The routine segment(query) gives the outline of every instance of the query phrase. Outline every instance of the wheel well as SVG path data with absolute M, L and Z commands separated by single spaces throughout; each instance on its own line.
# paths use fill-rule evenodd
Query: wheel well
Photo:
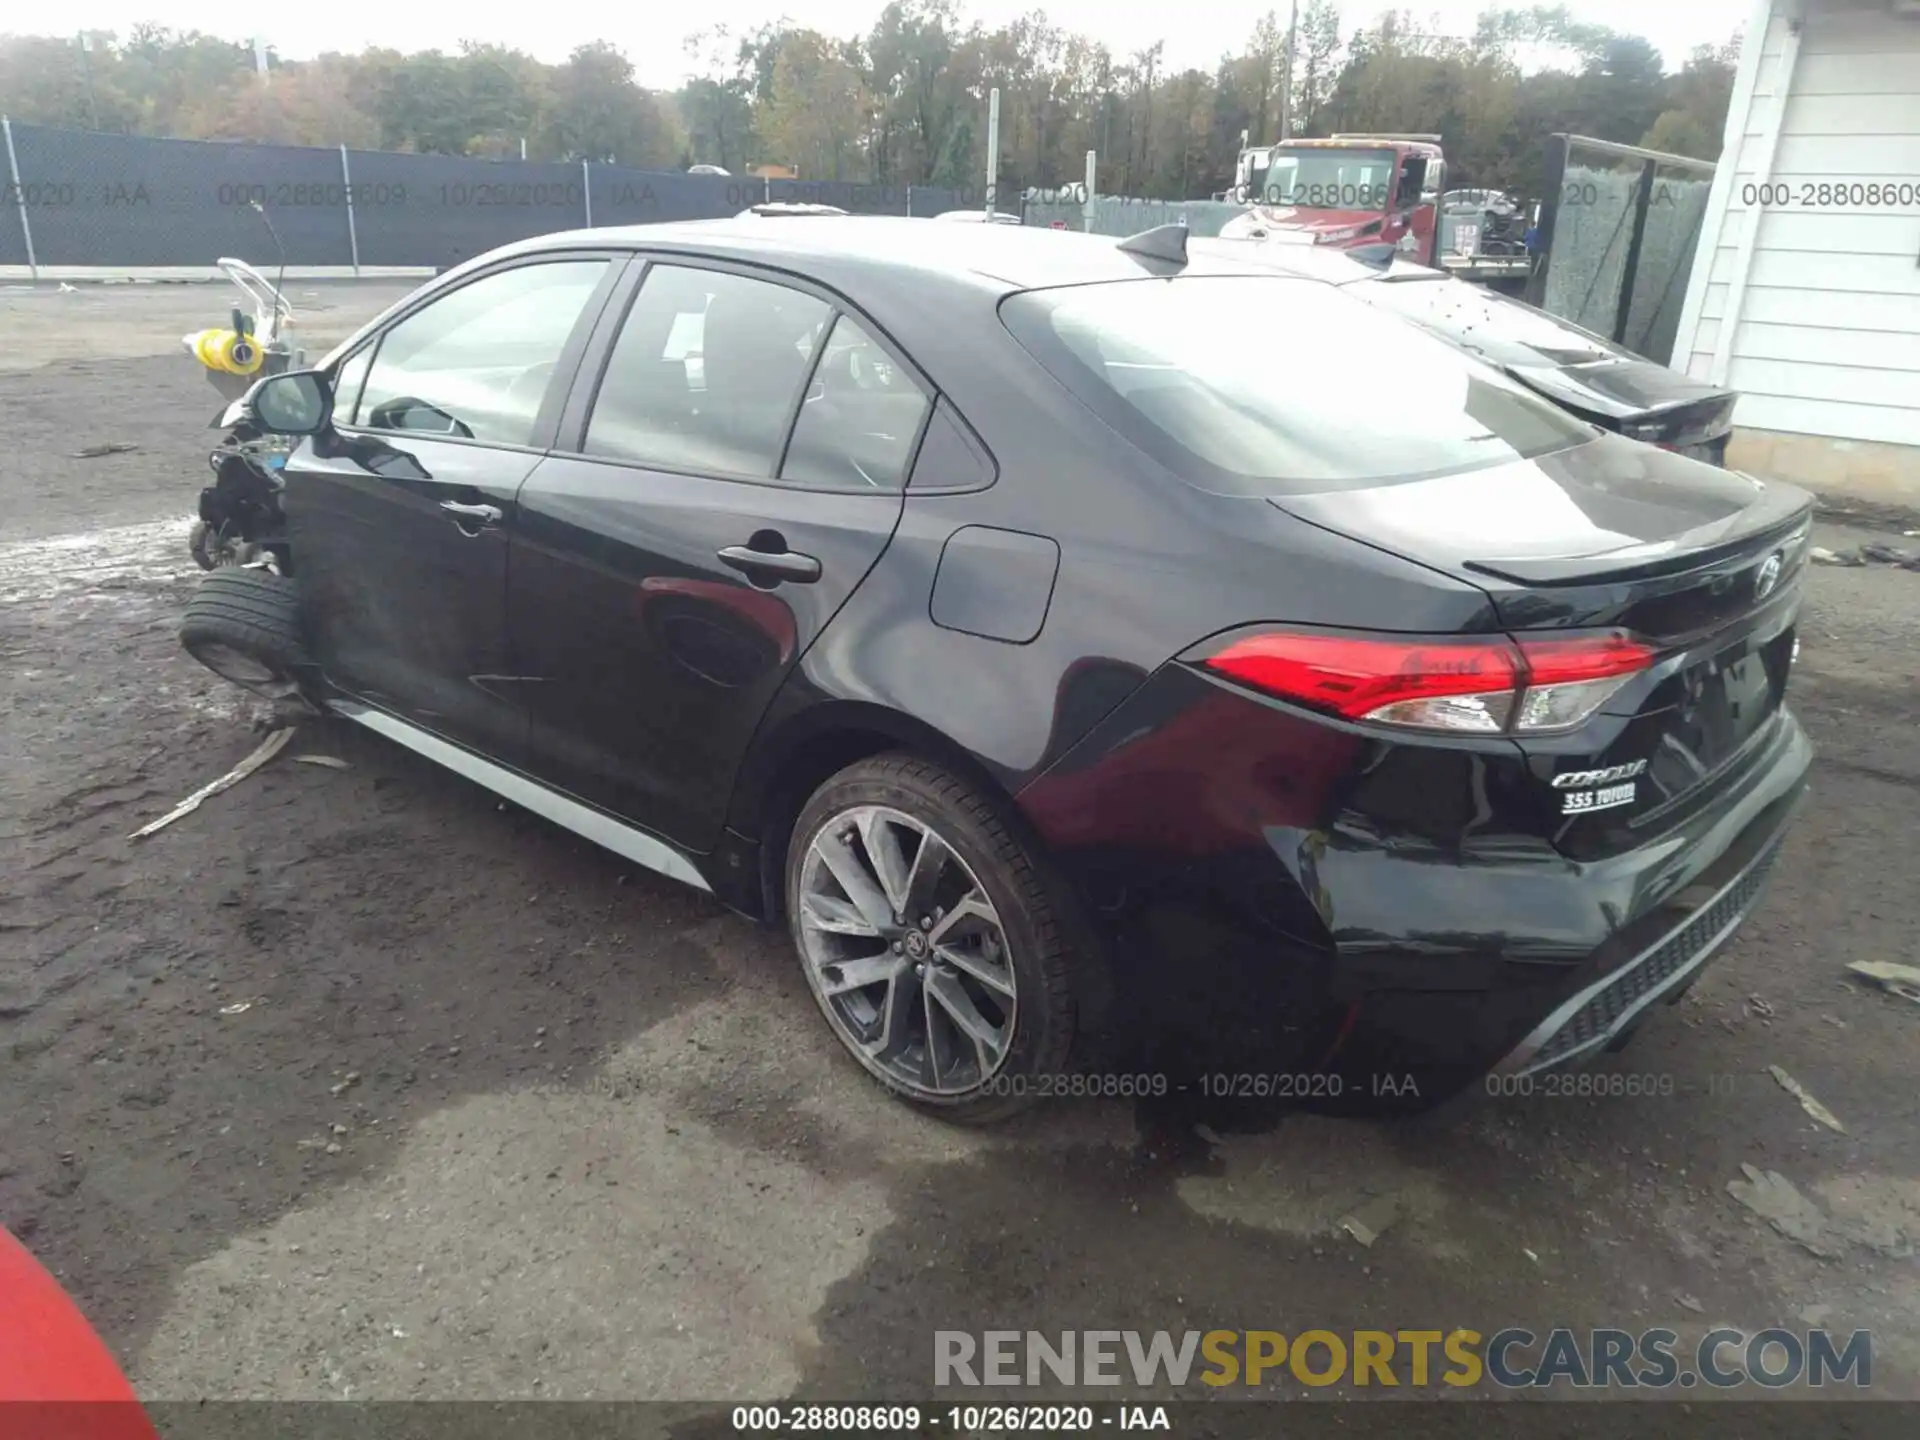
M 883 708 L 843 701 L 826 716 L 807 717 L 804 734 L 779 736 L 761 750 L 738 788 L 729 829 L 758 839 L 761 920 L 778 927 L 785 922 L 785 868 L 794 824 L 810 796 L 831 776 L 859 761 L 890 752 L 904 752 L 937 762 L 1009 804 L 1009 819 L 1035 849 L 1036 859 L 1044 859 L 1037 836 L 1028 833 L 1008 787 L 965 749 L 922 722 Z M 1078 954 L 1074 982 L 1076 1001 L 1086 1022 L 1098 1028 L 1116 1003 L 1105 943 L 1087 915 L 1078 892 L 1064 886 L 1056 892 L 1056 913 L 1070 928 Z
M 758 838 L 763 917 L 776 924 L 784 917 L 784 879 L 786 858 L 794 824 L 809 798 L 830 777 L 853 764 L 889 752 L 913 753 L 938 762 L 1004 798 L 1007 789 L 965 750 L 934 731 L 891 712 L 852 714 L 825 727 L 810 727 L 811 734 L 777 747 L 778 759 L 762 767 L 762 779 L 748 786 L 737 800 L 733 829 Z

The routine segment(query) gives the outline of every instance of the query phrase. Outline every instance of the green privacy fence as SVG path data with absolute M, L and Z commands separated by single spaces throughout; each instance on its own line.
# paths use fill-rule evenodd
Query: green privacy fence
M 204 267 L 222 255 L 275 254 L 284 245 L 287 264 L 305 267 L 445 267 L 512 241 L 561 230 L 723 217 L 767 201 L 817 202 L 868 215 L 933 216 L 975 198 L 942 188 L 810 182 L 650 171 L 602 163 L 551 163 L 116 135 L 11 122 L 0 115 L 0 269 Z

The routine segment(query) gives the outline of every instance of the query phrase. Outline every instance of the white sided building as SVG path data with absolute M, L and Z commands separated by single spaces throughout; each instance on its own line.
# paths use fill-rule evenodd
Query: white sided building
M 1830 494 L 1920 507 L 1920 0 L 1757 0 L 1740 57 L 1721 155 L 1673 351 L 1673 367 L 1741 392 L 1728 465 L 1793 480 Z

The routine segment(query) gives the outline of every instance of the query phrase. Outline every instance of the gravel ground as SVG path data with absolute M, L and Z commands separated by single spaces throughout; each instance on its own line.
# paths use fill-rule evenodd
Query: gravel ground
M 1691 994 L 1605 1069 L 1672 1078 L 1668 1097 L 1483 1099 L 1416 1122 L 1370 1123 L 1077 1100 L 981 1136 L 919 1119 L 883 1098 L 833 1048 L 783 942 L 368 735 L 309 720 L 279 761 L 147 841 L 125 837 L 256 747 L 267 717 L 179 653 L 172 631 L 195 577 L 183 543 L 215 398 L 175 343 L 219 300 L 207 286 L 0 294 L 0 321 L 14 338 L 0 392 L 0 937 L 0 1220 L 30 1243 L 95 1319 L 147 1398 L 927 1398 L 934 1329 L 1670 1326 L 1688 1339 L 1715 1325 L 1873 1330 L 1876 1393 L 1920 1398 L 1920 1109 L 1913 1080 L 1920 1008 L 1847 982 L 1849 959 L 1914 960 L 1920 574 L 1880 568 L 1815 572 L 1794 703 L 1820 748 L 1817 782 L 1762 910 Z M 1727 1195 L 1744 1162 L 1788 1176 L 1824 1213 L 1826 1259 L 1762 1225 Z M 404 286 L 338 285 L 317 293 L 308 344 L 384 307 Z M 1397 1196 L 1402 1218 L 1369 1250 L 1336 1232 L 1338 1218 L 1372 1195 Z M 1846 1126 L 1823 1129 L 1768 1074 L 1775 1064 L 1801 1080 Z M 138 451 L 85 461 L 72 452 L 116 439 Z

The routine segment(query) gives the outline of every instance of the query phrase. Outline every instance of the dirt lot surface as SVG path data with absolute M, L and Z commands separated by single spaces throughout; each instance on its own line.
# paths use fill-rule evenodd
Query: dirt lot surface
M 126 837 L 259 745 L 263 715 L 179 652 L 172 631 L 195 578 L 183 541 L 215 399 L 176 342 L 216 287 L 0 295 L 11 373 L 0 374 L 0 1171 L 0 1211 L 90 1312 L 147 1397 L 927 1398 L 935 1330 L 1619 1326 L 1872 1329 L 1876 1393 L 1920 1397 L 1920 1007 L 1848 981 L 1847 960 L 1918 960 L 1920 574 L 1880 568 L 1815 572 L 1794 703 L 1820 748 L 1817 781 L 1762 910 L 1696 988 L 1601 1072 L 1656 1077 L 1664 1096 L 1486 1098 L 1413 1123 L 1211 1114 L 1189 1105 L 1070 1100 L 994 1134 L 959 1133 L 890 1104 L 835 1051 L 784 943 L 370 736 L 311 720 L 274 764 L 149 840 Z M 1811 1249 L 1761 1223 L 1727 1193 L 1745 1163 L 1786 1176 L 1811 1203 Z M 345 329 L 405 288 L 337 285 L 307 333 Z M 1355 1205 L 1397 1196 L 1400 1218 L 1369 1250 L 1336 1229 Z M 1824 1129 L 1768 1072 L 1793 1075 L 1846 1126 Z M 139 450 L 87 461 L 72 452 L 118 439 Z

